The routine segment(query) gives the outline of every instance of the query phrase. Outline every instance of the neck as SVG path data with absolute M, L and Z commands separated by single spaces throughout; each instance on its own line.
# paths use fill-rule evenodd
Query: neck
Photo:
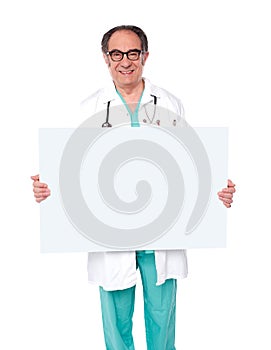
M 130 86 L 118 86 L 115 84 L 117 90 L 118 90 L 125 100 L 127 99 L 128 100 L 134 99 L 136 101 L 139 99 L 144 89 L 144 81 L 142 78 L 136 85 Z

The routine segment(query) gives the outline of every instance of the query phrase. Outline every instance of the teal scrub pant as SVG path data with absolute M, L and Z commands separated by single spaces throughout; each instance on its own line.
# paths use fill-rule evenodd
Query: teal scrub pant
M 156 278 L 155 257 L 153 253 L 148 254 L 143 251 L 136 254 L 137 266 L 139 268 L 142 280 L 144 299 L 144 312 L 146 336 L 147 350 L 176 350 L 175 345 L 175 326 L 176 304 L 176 295 L 177 283 L 176 279 L 167 279 L 164 284 L 156 287 Z M 100 294 L 105 343 L 107 350 L 135 350 L 132 333 L 132 319 L 134 310 L 135 292 L 135 286 L 124 290 L 106 291 L 100 286 Z

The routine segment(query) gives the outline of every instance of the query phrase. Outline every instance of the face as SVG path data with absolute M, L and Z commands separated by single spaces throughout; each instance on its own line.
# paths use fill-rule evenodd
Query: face
M 121 61 L 117 62 L 112 61 L 111 57 L 104 54 L 104 57 L 109 69 L 111 75 L 116 87 L 122 89 L 135 87 L 142 82 L 143 67 L 148 57 L 148 52 L 140 55 L 139 59 L 135 61 L 130 61 L 126 54 Z M 117 50 L 124 52 L 126 52 L 132 49 L 136 49 L 141 50 L 141 42 L 138 36 L 134 32 L 125 30 L 121 30 L 113 33 L 108 43 L 108 51 Z

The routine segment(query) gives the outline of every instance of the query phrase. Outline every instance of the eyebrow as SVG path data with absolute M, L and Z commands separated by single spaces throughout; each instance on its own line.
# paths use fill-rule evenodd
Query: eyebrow
M 138 50 L 142 51 L 142 49 L 140 48 L 131 48 L 133 49 L 129 49 L 128 51 L 123 51 L 119 49 L 113 49 L 109 50 L 108 48 L 108 52 L 117 51 L 123 52 L 123 53 L 131 51 Z

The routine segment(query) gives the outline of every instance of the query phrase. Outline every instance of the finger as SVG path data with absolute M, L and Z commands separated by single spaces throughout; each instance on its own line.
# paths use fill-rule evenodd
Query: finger
M 235 188 L 233 187 L 229 187 L 231 188 L 223 188 L 222 190 L 218 192 L 219 194 L 228 193 L 232 194 L 236 192 Z
M 228 208 L 231 208 L 231 204 L 226 203 L 222 203 Z
M 229 188 L 224 188 L 223 187 L 222 192 L 227 193 L 235 193 L 236 191 L 235 187 L 227 187 Z
M 229 202 L 229 201 L 233 202 L 233 195 L 231 194 L 218 193 L 218 198 L 222 201 L 224 201 Z
M 233 202 L 232 200 L 225 199 L 227 200 L 219 198 L 226 207 L 230 207 Z
M 33 192 L 36 194 L 46 194 L 50 193 L 50 190 L 47 188 L 33 187 Z
M 49 196 L 45 194 L 41 194 L 37 193 L 39 194 L 34 194 L 34 197 L 37 199 L 45 199 Z
M 33 183 L 33 187 L 36 188 L 48 188 L 48 185 L 46 183 L 42 183 L 38 181 L 34 181 Z
M 36 200 L 43 200 L 47 198 L 49 196 L 50 196 L 51 193 L 49 192 L 47 193 L 35 193 L 34 196 Z
M 229 198 L 219 197 L 219 201 L 220 199 L 223 203 L 227 203 L 231 204 L 233 202 L 232 198 Z
M 222 190 L 223 191 L 221 191 L 216 194 L 220 197 L 225 198 L 231 198 L 233 197 L 233 193 L 231 192 L 226 191 L 228 192 L 226 192 Z
M 36 175 L 32 176 L 31 175 L 31 179 L 34 181 L 33 184 L 34 187 L 40 187 L 47 188 L 48 186 L 47 184 L 43 183 L 40 182 L 39 174 Z
M 235 184 L 229 179 L 228 178 L 227 186 L 230 187 L 235 187 Z
M 224 199 L 223 202 L 225 204 L 232 204 L 233 202 L 233 200 L 231 199 Z
M 33 176 L 31 176 L 31 179 L 34 181 L 39 181 L 39 174 Z
M 218 195 L 219 197 L 224 198 L 233 198 L 233 194 L 231 193 L 223 192 L 219 192 Z
M 36 198 L 36 202 L 39 203 L 40 203 L 46 199 L 47 198 Z

